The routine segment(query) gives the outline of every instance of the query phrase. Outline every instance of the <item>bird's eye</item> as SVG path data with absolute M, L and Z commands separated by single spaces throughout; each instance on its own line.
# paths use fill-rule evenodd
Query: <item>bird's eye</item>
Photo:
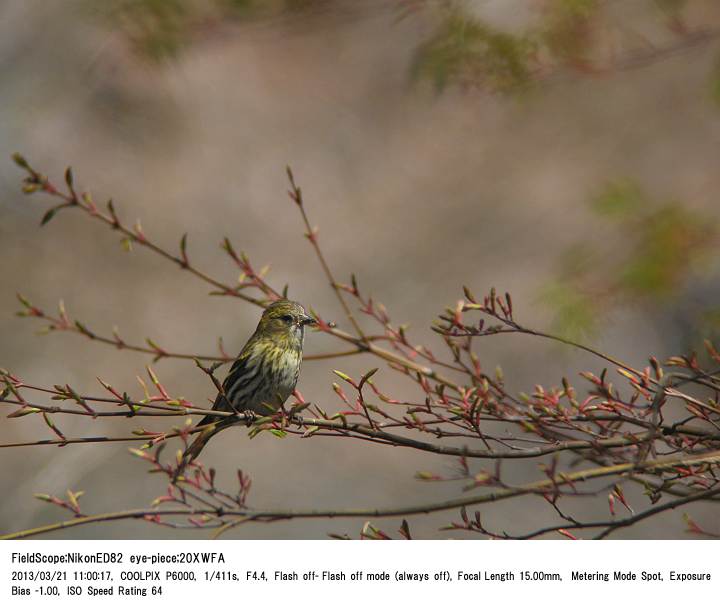
M 287 323 L 291 323 L 293 322 L 293 318 L 292 315 L 286 314 L 282 316 L 281 315 L 281 320 Z

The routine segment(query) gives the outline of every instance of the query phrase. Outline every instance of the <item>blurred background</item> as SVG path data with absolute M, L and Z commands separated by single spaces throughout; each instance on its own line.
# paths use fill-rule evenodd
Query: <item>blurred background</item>
M 147 336 L 168 350 L 214 354 L 219 336 L 230 353 L 238 352 L 256 325 L 260 310 L 235 299 L 207 296 L 208 287 L 141 248 L 126 253 L 115 234 L 71 209 L 39 228 L 49 198 L 21 194 L 22 173 L 9 159 L 15 150 L 60 184 L 65 166 L 73 165 L 77 189 L 91 191 L 98 203 L 112 197 L 121 217 L 173 251 L 185 231 L 193 263 L 230 282 L 238 275 L 219 245 L 225 235 L 259 267 L 271 263 L 268 279 L 275 286 L 289 285 L 289 295 L 348 328 L 307 241 L 296 208 L 287 197 L 286 165 L 291 164 L 326 256 L 341 282 L 356 273 L 361 289 L 386 305 L 394 322 L 407 322 L 412 340 L 441 351 L 441 343 L 428 327 L 441 311 L 461 298 L 463 284 L 479 295 L 493 287 L 512 293 L 518 320 L 585 341 L 634 365 L 692 350 L 716 334 L 720 320 L 717 193 L 720 189 L 720 5 L 714 0 L 465 0 L 103 0 L 3 0 L 0 7 L 0 223 L 2 367 L 37 385 L 67 383 L 87 394 L 100 394 L 97 376 L 132 394 L 142 395 L 136 377 L 152 359 L 64 333 L 37 335 L 42 323 L 17 318 L 16 291 L 50 311 L 62 297 L 70 316 L 107 335 L 116 325 L 127 342 L 142 343 Z M 202 456 L 230 484 L 238 466 L 253 478 L 250 505 L 265 508 L 392 507 L 459 495 L 460 485 L 423 483 L 413 478 L 417 470 L 452 472 L 452 459 L 358 442 L 261 435 L 250 441 L 241 427 L 217 436 Z M 33 494 L 85 490 L 84 511 L 96 512 L 145 506 L 166 487 L 120 444 L 3 449 L 0 531 L 13 531 L 66 517 L 63 511 L 33 499 Z M 529 392 L 535 384 L 553 386 L 585 369 L 601 370 L 601 361 L 527 337 L 484 338 L 479 351 L 486 371 L 502 365 L 510 389 Z M 340 409 L 332 368 L 359 376 L 375 364 L 370 358 L 306 362 L 298 389 L 330 413 Z M 535 497 L 483 507 L 483 523 L 492 530 L 522 532 L 555 520 L 552 508 Z M 263 538 L 323 538 L 330 532 L 358 535 L 362 522 L 339 520 L 244 525 L 229 536 Z M 154 368 L 171 392 L 202 404 L 215 395 L 206 377 L 189 361 L 161 360 Z M 54 534 L 69 538 L 202 536 L 134 522 L 118 522 Z M 616 533 L 617 537 L 659 538 L 687 536 L 681 514 L 671 512 Z M 65 435 L 119 434 L 139 423 L 78 418 L 61 421 Z M 51 437 L 40 419 L 3 419 L 0 442 Z M 409 521 L 415 537 L 446 537 L 438 528 L 458 515 L 443 513 Z M 374 378 L 390 396 L 407 388 L 394 372 L 384 367 Z M 338 348 L 331 337 L 312 333 L 306 341 L 307 354 Z M 514 464 L 506 470 L 517 481 L 537 479 L 537 464 Z M 693 519 L 718 523 L 710 506 L 689 506 Z M 586 516 L 606 517 L 607 505 L 601 499 L 584 506 Z M 640 490 L 627 487 L 630 503 L 648 504 Z M 373 522 L 393 534 L 399 519 Z

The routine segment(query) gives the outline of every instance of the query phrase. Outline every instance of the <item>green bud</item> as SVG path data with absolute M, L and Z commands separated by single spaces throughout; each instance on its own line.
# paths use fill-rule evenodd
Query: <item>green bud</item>
M 12 154 L 12 159 L 15 163 L 17 165 L 23 169 L 30 170 L 30 166 L 24 157 L 19 153 L 16 152 Z

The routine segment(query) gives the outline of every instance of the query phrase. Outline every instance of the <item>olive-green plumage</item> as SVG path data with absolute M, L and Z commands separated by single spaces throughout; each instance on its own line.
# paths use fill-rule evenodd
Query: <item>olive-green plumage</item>
M 302 357 L 305 326 L 316 323 L 299 303 L 286 300 L 279 300 L 269 305 L 264 311 L 257 328 L 236 359 L 222 385 L 223 390 L 217 395 L 212 410 L 242 412 L 249 411 L 262 415 L 269 414 L 281 406 L 293 392 L 298 379 Z M 196 458 L 212 436 L 236 422 L 231 418 L 206 415 L 197 426 L 213 424 L 202 431 L 184 453 L 175 475 L 175 480 L 181 475 L 187 464 Z

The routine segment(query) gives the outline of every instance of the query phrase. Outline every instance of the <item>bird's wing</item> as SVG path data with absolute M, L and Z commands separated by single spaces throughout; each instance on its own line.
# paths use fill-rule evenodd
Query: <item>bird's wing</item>
M 258 337 L 254 334 L 248 341 L 232 365 L 222 385 L 223 391 L 218 394 L 213 406 L 214 410 L 234 411 L 232 404 L 236 404 L 240 396 L 254 393 L 257 384 L 261 381 L 262 367 L 258 365 L 255 347 Z

